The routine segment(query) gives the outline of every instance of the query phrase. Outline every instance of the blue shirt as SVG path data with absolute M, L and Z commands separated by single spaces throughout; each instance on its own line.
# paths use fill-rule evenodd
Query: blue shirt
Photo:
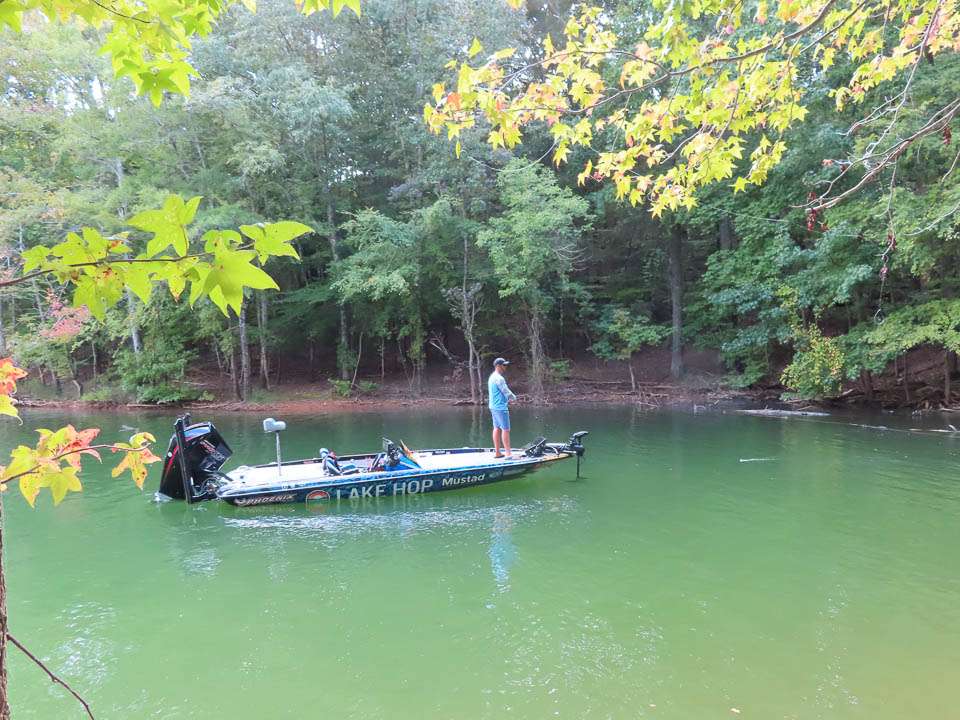
M 517 398 L 509 388 L 503 375 L 495 370 L 490 376 L 488 380 L 488 386 L 489 408 L 492 410 L 498 410 L 503 411 L 508 410 L 508 400 Z

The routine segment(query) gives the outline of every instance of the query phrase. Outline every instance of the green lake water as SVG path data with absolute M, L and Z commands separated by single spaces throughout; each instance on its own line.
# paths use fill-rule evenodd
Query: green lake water
M 638 413 L 626 408 L 515 410 L 514 436 L 520 443 L 540 433 L 561 441 L 576 429 L 591 429 L 583 479 L 575 481 L 573 463 L 562 463 L 521 479 L 482 488 L 330 505 L 245 508 L 153 502 L 158 465 L 143 492 L 87 461 L 82 492 L 53 509 L 47 493 L 32 511 L 14 490 L 5 494 L 10 629 L 89 700 L 99 718 L 545 719 L 550 718 L 945 719 L 960 715 L 960 438 L 909 432 L 910 418 L 769 419 L 726 414 Z M 322 444 L 343 453 L 377 448 L 382 434 L 418 447 L 489 444 L 488 418 L 468 409 L 419 410 L 296 419 L 283 437 L 285 458 L 313 455 Z M 165 448 L 173 415 L 98 414 L 54 415 L 27 410 L 23 427 L 4 422 L 0 437 L 4 449 L 46 425 L 101 426 L 105 440 L 126 439 L 125 425 L 153 432 Z M 84 717 L 78 705 L 11 648 L 11 696 L 17 720 Z M 260 432 L 258 415 L 212 416 L 241 462 L 269 461 L 273 440 Z M 850 422 L 889 424 L 889 431 L 854 426 Z

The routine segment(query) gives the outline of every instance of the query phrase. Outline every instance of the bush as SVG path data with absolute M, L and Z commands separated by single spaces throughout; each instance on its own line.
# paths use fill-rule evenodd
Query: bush
M 571 365 L 570 360 L 564 359 L 560 360 L 551 361 L 548 372 L 549 379 L 553 382 L 564 381 L 570 377 L 571 373 Z
M 193 352 L 170 347 L 156 346 L 137 355 L 125 348 L 116 356 L 116 366 L 123 389 L 134 397 L 137 402 L 162 404 L 183 402 L 197 399 L 199 392 L 195 389 L 183 385 L 186 369 L 195 356 Z
M 340 397 L 347 398 L 351 396 L 352 389 L 352 385 L 351 381 L 332 378 L 327 379 L 331 384 L 335 393 Z
M 360 392 L 360 394 L 369 394 L 375 391 L 379 386 L 377 383 L 371 381 L 365 380 L 360 380 L 357 384 L 357 388 Z
M 354 385 L 351 381 L 332 378 L 327 379 L 333 387 L 335 393 L 339 396 L 347 399 L 355 394 L 360 395 L 368 394 L 378 389 L 378 384 L 367 380 L 360 380 Z

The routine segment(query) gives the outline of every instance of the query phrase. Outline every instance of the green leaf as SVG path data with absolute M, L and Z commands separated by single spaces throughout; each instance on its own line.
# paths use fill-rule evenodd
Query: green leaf
M 153 285 L 150 279 L 150 270 L 142 264 L 135 264 L 128 267 L 124 275 L 124 280 L 125 284 L 144 304 L 148 304 L 151 296 Z
M 0 4 L 0 27 L 6 25 L 13 29 L 16 33 L 22 33 L 22 16 L 24 9 L 22 5 L 14 0 L 3 0 Z
M 100 320 L 104 319 L 106 307 L 101 297 L 96 284 L 93 279 L 85 276 L 78 281 L 74 295 L 73 302 L 75 307 L 86 306 L 94 317 Z
M 188 248 L 188 238 L 185 225 L 192 221 L 200 201 L 200 197 L 194 197 L 186 204 L 180 196 L 172 195 L 166 199 L 162 208 L 157 210 L 150 210 L 139 213 L 128 221 L 131 226 L 155 234 L 147 245 L 147 256 L 152 257 L 172 246 L 180 256 L 186 255 Z
M 299 222 L 289 221 L 283 221 L 275 223 L 252 225 L 245 225 L 240 227 L 241 232 L 252 240 L 261 265 L 271 256 L 286 256 L 300 259 L 296 249 L 290 244 L 291 240 L 314 231 L 308 226 Z
M 224 305 L 231 307 L 239 314 L 242 304 L 244 287 L 256 289 L 279 289 L 276 282 L 265 272 L 251 263 L 255 253 L 251 251 L 223 251 L 216 254 L 213 264 L 203 284 L 203 292 L 207 293 L 216 302 L 213 294 L 216 289 L 222 293 Z M 225 308 L 217 303 L 221 310 Z
M 54 505 L 58 505 L 69 491 L 80 491 L 82 487 L 77 475 L 77 468 L 67 465 L 58 472 L 48 474 L 46 477 L 53 499 Z

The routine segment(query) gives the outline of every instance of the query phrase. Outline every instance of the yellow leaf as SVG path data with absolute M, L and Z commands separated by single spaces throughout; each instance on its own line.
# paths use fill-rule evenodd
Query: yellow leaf
M 31 507 L 35 507 L 35 500 L 39 492 L 39 487 L 38 476 L 34 473 L 20 477 L 19 486 L 21 493 Z
M 54 505 L 58 505 L 65 496 L 68 491 L 78 492 L 82 490 L 82 486 L 77 476 L 77 469 L 69 465 L 59 472 L 49 474 L 47 479 L 53 499 Z
M 483 47 L 478 38 L 474 38 L 472 43 L 468 51 L 468 57 L 472 58 L 482 51 Z
M 19 418 L 19 414 L 15 406 L 15 401 L 9 395 L 0 395 L 0 414 L 9 416 Z

